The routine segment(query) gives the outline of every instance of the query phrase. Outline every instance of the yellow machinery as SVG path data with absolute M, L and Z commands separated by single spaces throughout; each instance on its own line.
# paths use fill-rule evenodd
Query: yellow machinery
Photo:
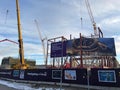
M 28 67 L 29 66 L 25 63 L 24 56 L 23 42 L 22 37 L 22 33 L 20 21 L 20 11 L 19 7 L 18 0 L 16 0 L 17 16 L 18 28 L 18 33 L 19 37 L 18 35 L 19 41 L 18 39 L 19 45 L 19 50 L 20 60 L 20 64 L 15 65 L 14 68 L 17 69 L 27 69 Z

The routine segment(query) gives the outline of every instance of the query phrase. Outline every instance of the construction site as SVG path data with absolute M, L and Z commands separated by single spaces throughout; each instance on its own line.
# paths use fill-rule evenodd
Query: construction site
M 72 34 L 70 34 L 69 39 L 63 36 L 54 37 L 54 38 L 47 39 L 47 37 L 45 38 L 42 37 L 41 32 L 38 21 L 34 19 L 40 39 L 43 51 L 44 61 L 43 59 L 44 65 L 44 67 L 49 68 L 89 68 L 115 68 L 119 67 L 119 64 L 116 58 L 116 50 L 115 45 L 114 38 L 104 38 L 104 34 L 101 29 L 102 28 L 98 27 L 94 19 L 94 17 L 91 9 L 90 4 L 88 0 L 85 0 L 85 2 L 90 20 L 93 27 L 93 34 L 92 34 L 89 36 L 82 35 L 82 32 L 77 35 L 80 37 L 74 38 L 73 38 Z M 24 52 L 22 35 L 20 17 L 20 10 L 19 5 L 17 0 L 16 2 L 17 17 L 18 27 L 18 42 L 16 42 L 12 40 L 6 39 L 0 40 L 0 42 L 8 42 L 13 43 L 19 45 L 19 55 L 20 61 L 12 64 L 16 65 L 15 66 L 14 68 L 18 68 L 18 69 L 23 67 L 23 68 L 29 68 L 28 66 L 32 66 L 28 64 L 24 61 Z M 6 17 L 5 22 L 7 22 L 7 17 L 9 10 L 7 10 L 6 13 Z M 81 19 L 81 26 L 82 24 L 82 16 Z M 27 66 L 25 67 L 23 66 L 25 65 Z M 112 45 L 109 45 L 110 44 Z
M 92 36 L 85 36 L 81 34 L 83 33 L 79 33 L 79 37 L 77 38 L 72 38 L 75 36 L 70 35 L 69 39 L 65 38 L 67 37 L 62 36 L 49 39 L 48 39 L 47 43 L 46 56 L 44 53 L 45 57 L 45 63 L 46 67 L 48 65 L 47 63 L 49 59 L 51 62 L 51 68 L 86 68 L 115 68 L 119 67 L 119 64 L 116 58 L 116 50 L 114 40 L 114 38 L 104 38 L 104 35 L 100 27 L 97 27 L 96 23 L 94 19 L 90 5 L 88 0 L 85 0 L 85 2 L 88 12 L 93 28 L 94 32 L 95 33 L 90 35 Z M 82 17 L 81 19 L 81 24 L 82 22 Z M 44 51 L 45 53 L 45 48 Z M 111 51 L 110 49 L 111 47 Z M 43 45 L 44 47 L 44 44 Z
M 72 33 L 69 38 L 69 39 L 63 36 L 54 37 L 54 38 L 47 39 L 43 39 L 40 31 L 39 30 L 39 26 L 37 20 L 35 20 L 36 25 L 39 32 L 40 37 L 42 45 L 43 52 L 44 58 L 44 64 L 39 67 L 36 66 L 36 62 L 33 60 L 28 60 L 24 58 L 24 52 L 22 34 L 21 29 L 20 16 L 20 12 L 18 0 L 16 0 L 17 15 L 18 29 L 18 43 L 8 39 L 4 39 L 0 41 L 1 42 L 7 41 L 13 43 L 18 44 L 19 48 L 19 58 L 17 58 L 7 57 L 3 58 L 0 70 L 0 78 L 9 80 L 18 81 L 26 83 L 26 82 L 38 84 L 47 84 L 57 86 L 55 85 L 60 86 L 61 89 L 65 84 L 65 86 L 76 87 L 86 88 L 87 85 L 88 90 L 89 90 L 91 85 L 91 90 L 93 89 L 95 90 L 101 87 L 99 87 L 99 86 L 107 88 L 110 87 L 120 87 L 120 79 L 119 64 L 116 58 L 116 50 L 115 45 L 114 38 L 105 38 L 103 33 L 100 27 L 97 27 L 96 23 L 93 16 L 90 5 L 88 0 L 85 0 L 85 2 L 90 18 L 93 28 L 94 33 L 89 36 L 85 36 L 80 33 L 78 38 L 73 38 Z M 47 43 L 45 43 L 45 40 L 46 40 Z M 81 21 L 82 23 L 82 19 L 81 17 Z

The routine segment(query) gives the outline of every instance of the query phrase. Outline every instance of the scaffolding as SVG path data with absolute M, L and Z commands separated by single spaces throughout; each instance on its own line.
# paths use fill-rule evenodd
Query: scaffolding
M 66 51 L 67 53 L 70 52 L 70 53 L 73 52 L 73 51 L 78 53 L 80 55 L 64 55 L 64 48 L 65 50 L 64 46 L 65 42 L 69 41 L 63 36 L 50 39 L 47 42 L 47 57 L 46 60 L 47 58 L 46 62 L 47 60 L 46 67 L 49 68 L 62 68 L 60 67 L 65 68 L 112 68 L 117 67 L 117 61 L 114 55 L 100 55 L 96 48 L 92 49 L 92 51 L 82 49 L 85 48 L 83 45 L 84 44 L 83 39 L 87 37 L 84 37 L 80 34 L 82 33 L 78 34 L 81 36 L 77 39 L 80 41 L 79 48 L 80 49 L 74 50 L 72 48 L 72 51 Z M 62 51 L 58 52 L 62 55 L 59 56 L 53 56 L 53 57 L 51 56 L 52 44 L 54 43 L 58 43 L 59 41 L 59 45 L 58 45 L 60 50 Z M 71 34 L 70 36 L 70 39 L 68 40 L 73 40 L 73 41 L 75 40 L 71 38 Z M 50 62 L 48 65 L 48 61 Z M 57 46 L 53 47 L 56 48 L 56 47 Z M 94 38 L 89 38 L 92 39 Z

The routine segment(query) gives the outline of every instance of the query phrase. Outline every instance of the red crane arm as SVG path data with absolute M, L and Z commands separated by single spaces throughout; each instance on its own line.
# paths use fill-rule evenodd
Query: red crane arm
M 0 40 L 0 42 L 2 42 L 6 41 L 11 42 L 17 44 L 19 44 L 17 42 L 7 39 L 2 39 L 4 40 Z

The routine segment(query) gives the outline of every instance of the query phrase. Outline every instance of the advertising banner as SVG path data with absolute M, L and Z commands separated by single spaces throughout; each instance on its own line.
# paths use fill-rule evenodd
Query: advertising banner
M 46 69 L 29 69 L 25 70 L 24 74 L 24 78 L 27 80 L 40 81 L 44 81 L 49 80 L 50 77 L 47 75 L 51 74 L 49 73 L 50 71 Z M 22 73 L 23 75 L 23 72 Z
M 13 70 L 13 77 L 19 77 L 19 70 Z
M 82 39 L 78 38 L 78 39 L 69 40 L 62 43 L 63 42 L 55 42 L 51 44 L 51 57 L 55 57 L 70 56 L 79 56 L 81 54 L 80 52 L 82 49 L 83 55 L 88 55 L 85 53 L 88 53 L 90 55 L 107 56 L 116 56 L 115 44 L 114 43 L 114 38 L 86 38 L 82 37 Z
M 62 74 L 61 70 L 52 70 L 52 79 L 61 79 L 61 72 Z
M 67 80 L 76 80 L 76 70 L 65 70 L 64 74 L 65 72 L 64 76 L 65 74 L 64 78 Z
M 66 42 L 65 41 L 63 42 L 56 42 L 51 44 L 51 57 L 61 57 L 64 56 L 62 57 L 66 56 Z
M 8 69 L 0 69 L 0 77 L 8 78 L 12 78 L 12 70 Z
M 20 70 L 20 79 L 24 79 L 24 74 L 25 70 Z
M 111 82 L 116 83 L 116 75 L 114 70 L 98 70 L 98 74 L 99 82 Z
M 88 52 L 89 54 L 90 55 L 96 53 L 98 54 L 96 55 L 103 56 L 108 56 L 106 55 L 116 56 L 116 54 L 114 40 L 113 38 L 82 38 L 81 42 L 80 39 L 69 40 L 67 43 L 66 47 L 66 51 L 67 55 L 80 55 L 80 50 L 82 50 L 83 51 L 83 55 L 85 55 L 85 53 L 84 52 Z M 92 52 L 94 53 L 91 53 Z

